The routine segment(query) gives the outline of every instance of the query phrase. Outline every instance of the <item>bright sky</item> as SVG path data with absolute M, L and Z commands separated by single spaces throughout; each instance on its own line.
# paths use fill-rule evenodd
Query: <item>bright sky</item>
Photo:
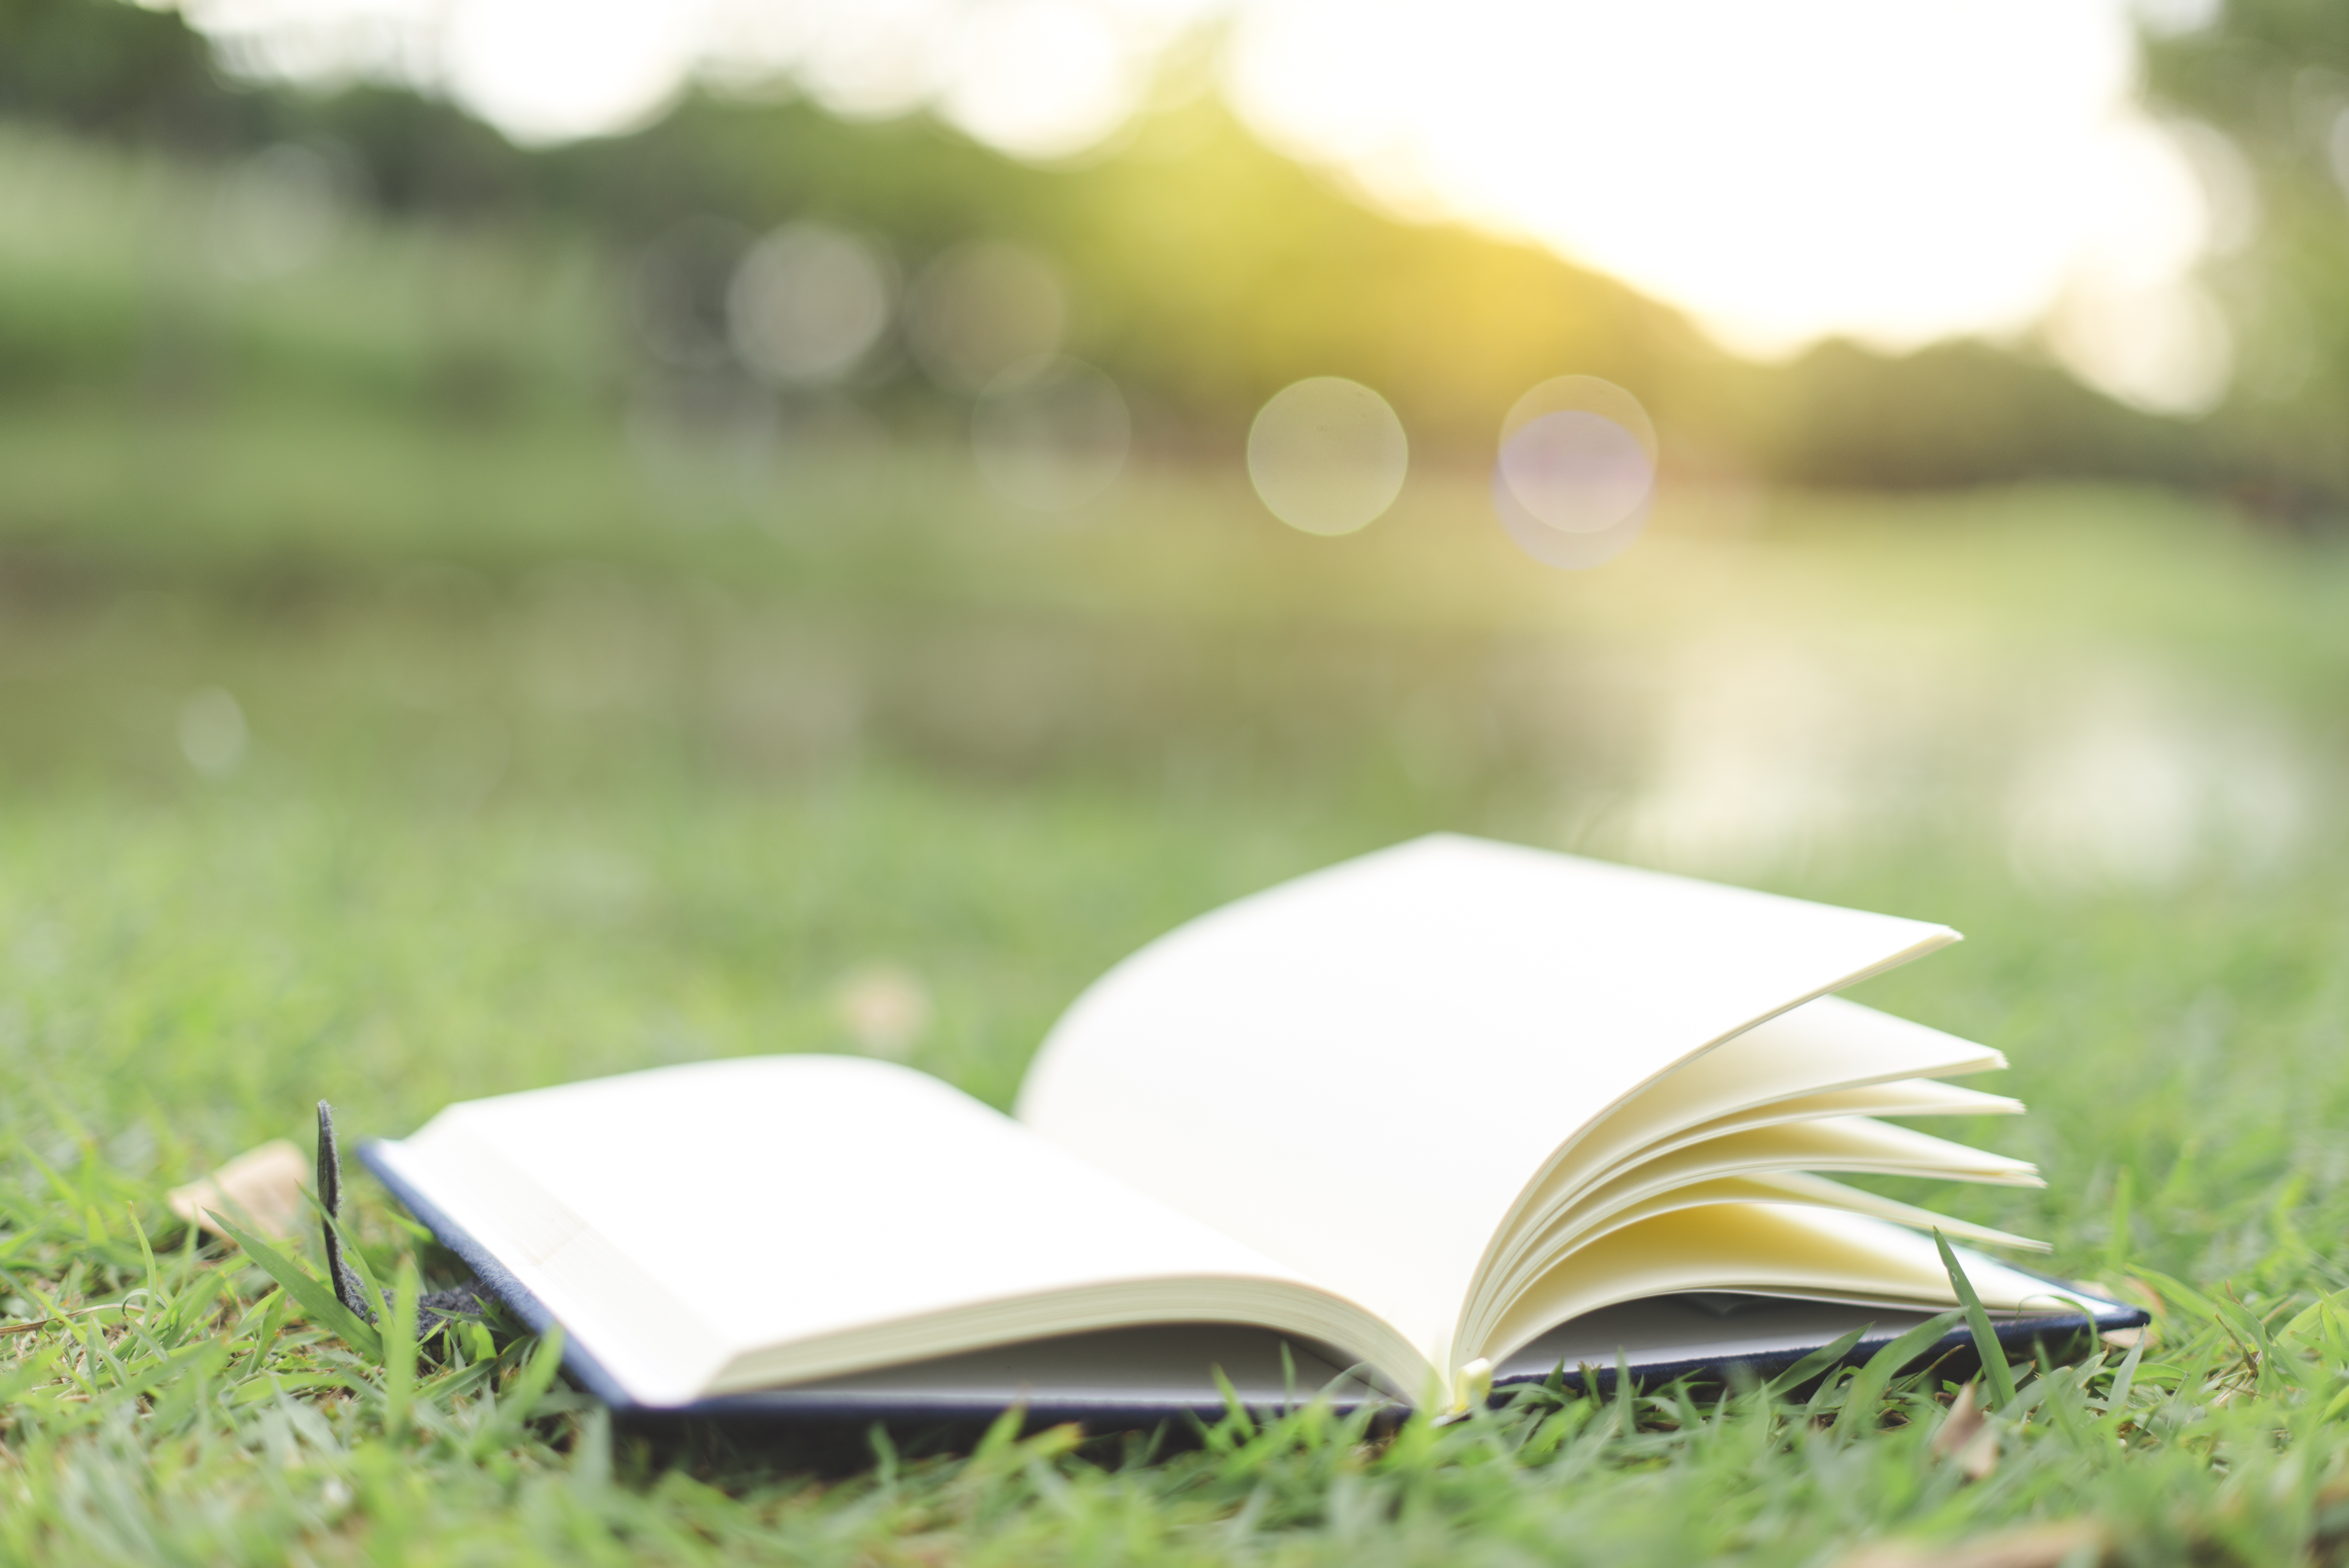
M 1205 17 L 1230 16 L 1225 84 L 1239 113 L 1270 140 L 1406 212 L 1453 216 L 1537 240 L 1685 308 L 1727 346 L 1766 356 L 1838 333 L 1898 349 L 1958 333 L 2018 334 L 2040 322 L 2064 357 L 2109 388 L 2154 406 L 2190 409 L 2217 396 L 2228 372 L 2226 330 L 2189 273 L 2242 217 L 2224 144 L 2157 127 L 2134 107 L 2130 0 L 183 0 L 194 22 L 233 44 L 249 70 L 303 75 L 363 70 L 439 83 L 522 139 L 552 140 L 628 127 L 656 115 L 687 77 L 789 78 L 837 110 L 878 117 L 927 106 L 986 142 L 1039 160 L 1074 155 L 1112 135 L 1143 99 L 1152 52 Z M 2191 21 L 2195 0 L 2167 0 L 2170 25 Z

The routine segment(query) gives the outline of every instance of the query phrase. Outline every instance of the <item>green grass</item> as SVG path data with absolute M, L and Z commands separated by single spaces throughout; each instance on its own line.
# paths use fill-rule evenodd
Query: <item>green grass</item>
M 11 1324 L 78 1315 L 0 1338 L 0 1544 L 26 1562 L 1126 1561 L 1820 1563 L 1886 1540 L 1927 1543 L 2065 1522 L 2050 1561 L 2297 1562 L 2349 1529 L 2349 910 L 2326 787 L 2337 775 L 2340 565 L 2122 499 L 2068 497 L 1805 510 L 1727 539 L 1690 519 L 1619 573 L 1552 579 L 1486 552 L 1440 489 L 1387 533 L 1302 554 L 1201 482 L 1144 490 L 1090 532 L 999 536 L 1035 570 L 924 577 L 725 531 L 580 575 L 389 549 L 274 595 L 234 542 L 181 542 L 196 564 L 140 573 L 56 527 L 24 547 L 73 589 L 6 625 L 8 780 L 0 790 L 0 1310 Z M 2061 1269 L 2150 1292 L 2162 1315 L 2146 1351 L 2021 1375 L 1986 1474 L 1931 1448 L 1952 1391 L 1930 1377 L 1785 1397 L 1533 1398 L 1458 1426 L 1379 1437 L 1311 1412 L 1182 1451 L 1001 1433 L 968 1457 L 893 1455 L 843 1477 L 759 1460 L 665 1463 L 614 1434 L 523 1337 L 387 1367 L 307 1323 L 237 1251 L 188 1235 L 160 1194 L 334 1099 L 354 1133 L 400 1132 L 450 1099 L 711 1054 L 857 1047 L 833 1001 L 843 976 L 878 962 L 909 970 L 935 1002 L 912 1059 L 1001 1104 L 1056 1011 L 1110 961 L 1183 917 L 1302 869 L 1436 825 L 1655 859 L 1961 925 L 1969 944 L 1868 987 L 1874 1001 L 1999 1044 L 2034 1116 L 1970 1131 L 2043 1161 L 2048 1191 L 1945 1194 L 1961 1212 L 2054 1239 Z M 2265 859 L 2230 852 L 2221 817 L 2161 866 L 2019 861 L 1997 781 L 2104 711 L 2116 662 L 2198 758 L 2250 714 L 2299 770 L 2295 836 Z M 1679 766 L 1763 769 L 1853 738 L 1816 709 L 1845 701 L 1885 747 L 1783 841 L 1658 831 L 1651 805 L 1673 785 L 1670 712 L 1735 713 L 1687 694 L 1758 666 L 1779 706 L 1747 749 Z M 254 739 L 233 771 L 200 776 L 173 738 L 182 694 L 215 683 L 239 695 Z M 410 1254 L 448 1274 L 378 1190 L 361 1182 L 356 1221 L 381 1278 Z M 854 691 L 841 727 L 722 693 Z M 564 626 L 633 629 L 614 655 Z M 864 548 L 925 556 L 915 525 Z

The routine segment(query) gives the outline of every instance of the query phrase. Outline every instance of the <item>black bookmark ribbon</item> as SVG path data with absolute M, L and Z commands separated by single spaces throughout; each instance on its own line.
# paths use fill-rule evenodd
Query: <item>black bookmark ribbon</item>
M 364 1282 L 346 1260 L 336 1222 L 341 1217 L 341 1164 L 331 1105 L 323 1099 L 317 1102 L 316 1191 L 322 1212 L 322 1238 L 329 1279 L 339 1303 L 371 1325 L 378 1322 L 380 1311 L 392 1305 L 391 1293 L 384 1291 L 380 1305 L 371 1302 Z M 452 1320 L 479 1320 L 482 1315 L 481 1290 L 477 1282 L 424 1294 L 418 1302 L 419 1339 Z
M 344 1257 L 336 1223 L 341 1214 L 341 1162 L 330 1103 L 321 1099 L 316 1107 L 317 1123 L 316 1188 L 322 1212 L 322 1237 L 329 1281 L 340 1303 L 368 1324 L 376 1324 L 379 1312 L 361 1280 Z

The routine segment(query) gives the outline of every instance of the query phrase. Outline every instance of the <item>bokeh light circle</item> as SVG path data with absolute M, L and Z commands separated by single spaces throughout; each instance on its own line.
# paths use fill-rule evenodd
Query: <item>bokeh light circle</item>
M 464 4 L 418 10 L 444 16 L 439 52 L 439 70 L 453 98 L 525 146 L 633 131 L 653 121 L 677 98 L 699 50 L 692 6 L 645 5 L 636 0 L 469 0 Z M 205 17 L 283 17 L 288 40 L 309 37 L 314 54 L 337 29 L 333 9 L 257 7 L 249 12 L 204 7 Z M 375 33 L 357 24 L 366 8 L 342 9 L 354 36 Z M 377 12 L 390 27 L 397 7 Z
M 890 308 L 890 275 L 884 258 L 864 241 L 823 224 L 793 222 L 772 232 L 752 248 L 735 272 L 728 290 L 727 311 L 731 340 L 742 361 L 764 378 L 787 385 L 819 386 L 843 378 L 867 355 L 887 325 Z
M 1637 439 L 1621 426 L 1600 415 L 1575 410 L 1547 412 L 1524 425 L 1502 446 L 1499 463 L 1505 484 L 1525 509 L 1548 526 L 1570 533 L 1596 532 L 1620 522 L 1643 507 L 1653 482 L 1653 467 Z
M 1339 377 L 1315 377 L 1289 385 L 1262 406 L 1250 429 L 1247 451 L 1247 470 L 1257 495 L 1278 519 L 1303 531 L 1330 537 L 1356 531 L 1389 509 L 1401 490 L 1408 468 L 1408 440 L 1401 421 L 1386 400 L 1371 388 Z
M 235 770 L 246 754 L 251 735 L 243 708 L 232 694 L 217 686 L 206 686 L 190 694 L 181 703 L 178 717 L 178 737 L 182 753 L 195 769 L 209 777 L 221 778 Z
M 1061 346 L 1068 315 L 1066 290 L 1058 269 L 1048 258 L 1025 246 L 1001 241 L 979 241 L 951 248 L 933 261 L 916 282 L 906 302 L 906 327 L 916 357 L 936 381 L 957 391 L 977 392 L 1015 363 L 1056 352 Z
M 1516 499 L 1496 464 L 1491 488 L 1494 507 L 1501 524 L 1522 551 L 1545 564 L 1569 570 L 1586 570 L 1608 563 L 1629 549 L 1643 531 L 1649 513 L 1644 506 L 1613 526 L 1593 531 L 1571 532 L 1553 528 L 1534 515 Z
M 1526 552 L 1548 564 L 1579 570 L 1605 563 L 1628 549 L 1644 527 L 1655 489 L 1658 443 L 1654 426 L 1637 398 L 1621 387 L 1596 377 L 1572 375 L 1544 382 L 1520 398 L 1505 419 L 1492 483 L 1495 509 L 1505 529 Z
M 1124 123 L 1139 103 L 1147 80 L 1115 15 L 1092 0 L 978 0 L 963 7 L 957 36 L 948 50 L 939 106 L 946 118 L 981 141 L 1019 159 L 1048 162 L 1068 158 L 1098 145 Z
M 1128 407 L 1115 383 L 1097 367 L 1063 356 L 1045 355 L 1024 359 L 1003 371 L 982 391 L 972 414 L 973 451 L 982 477 L 999 494 L 1021 507 L 1041 511 L 1065 511 L 1099 497 L 1121 473 L 1131 445 L 1132 427 Z

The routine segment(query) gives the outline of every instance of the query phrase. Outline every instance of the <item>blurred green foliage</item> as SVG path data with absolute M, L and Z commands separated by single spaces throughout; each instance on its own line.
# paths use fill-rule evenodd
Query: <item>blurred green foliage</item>
M 565 330 L 609 349 L 573 391 L 608 408 L 625 397 L 631 351 L 624 321 L 627 273 L 642 248 L 684 220 L 716 215 L 754 232 L 794 217 L 823 217 L 880 240 L 907 277 L 950 244 L 980 235 L 1020 240 L 1050 253 L 1074 282 L 1076 351 L 1110 370 L 1141 406 L 1146 439 L 1164 453 L 1231 455 L 1264 397 L 1306 375 L 1350 375 L 1387 394 L 1423 454 L 1483 463 L 1506 408 L 1533 384 L 1566 372 L 1598 375 L 1633 389 L 1666 429 L 1668 461 L 1694 475 L 1906 488 L 2064 475 L 2239 486 L 2255 476 L 2238 444 L 2112 403 L 2029 353 L 1964 343 L 1898 358 L 1832 343 L 1785 366 L 1758 366 L 1720 352 L 1673 311 L 1529 245 L 1449 225 L 1399 222 L 1260 145 L 1211 98 L 1173 90 L 1113 150 L 1076 169 L 1037 170 L 993 154 L 921 116 L 878 124 L 838 120 L 806 102 L 692 97 L 644 132 L 542 150 L 521 150 L 450 105 L 378 85 L 320 93 L 231 83 L 177 15 L 109 0 L 12 0 L 0 14 L 0 117 L 96 134 L 174 160 L 193 184 L 257 150 L 290 141 L 323 151 L 347 173 L 347 198 L 409 222 L 407 246 L 477 253 L 456 272 L 547 273 L 559 294 L 598 268 L 600 296 Z M 495 290 L 443 281 L 430 323 L 411 322 L 408 343 L 366 362 L 247 343 L 216 353 L 186 302 L 202 263 L 202 213 L 191 206 L 180 233 L 150 235 L 135 264 L 101 282 L 78 256 L 50 275 L 0 277 L 0 386 L 26 397 L 68 386 L 151 394 L 210 377 L 218 387 L 298 387 L 295 396 L 400 394 L 478 417 L 544 371 L 534 346 L 513 342 Z M 854 390 L 899 419 L 949 421 L 956 409 L 904 359 L 885 357 Z M 352 297 L 312 337 L 385 335 L 369 298 Z M 1177 59 L 1168 82 L 1203 74 Z
M 222 95 L 212 77 L 205 46 L 176 14 L 121 4 L 93 5 L 78 0 L 5 0 L 0 12 L 0 108 L 12 117 L 54 122 L 79 130 L 184 138 Z
M 2349 492 L 2349 451 L 2338 434 L 2349 405 L 2349 13 L 2323 0 L 2228 0 L 2206 26 L 2150 42 L 2151 87 L 2158 102 L 2217 129 L 2228 140 L 2217 153 L 2221 184 L 2239 185 L 2255 217 L 2245 248 L 2212 272 L 2236 328 L 2241 367 L 2237 396 L 2216 421 L 2269 489 L 2274 509 L 2304 513 Z

